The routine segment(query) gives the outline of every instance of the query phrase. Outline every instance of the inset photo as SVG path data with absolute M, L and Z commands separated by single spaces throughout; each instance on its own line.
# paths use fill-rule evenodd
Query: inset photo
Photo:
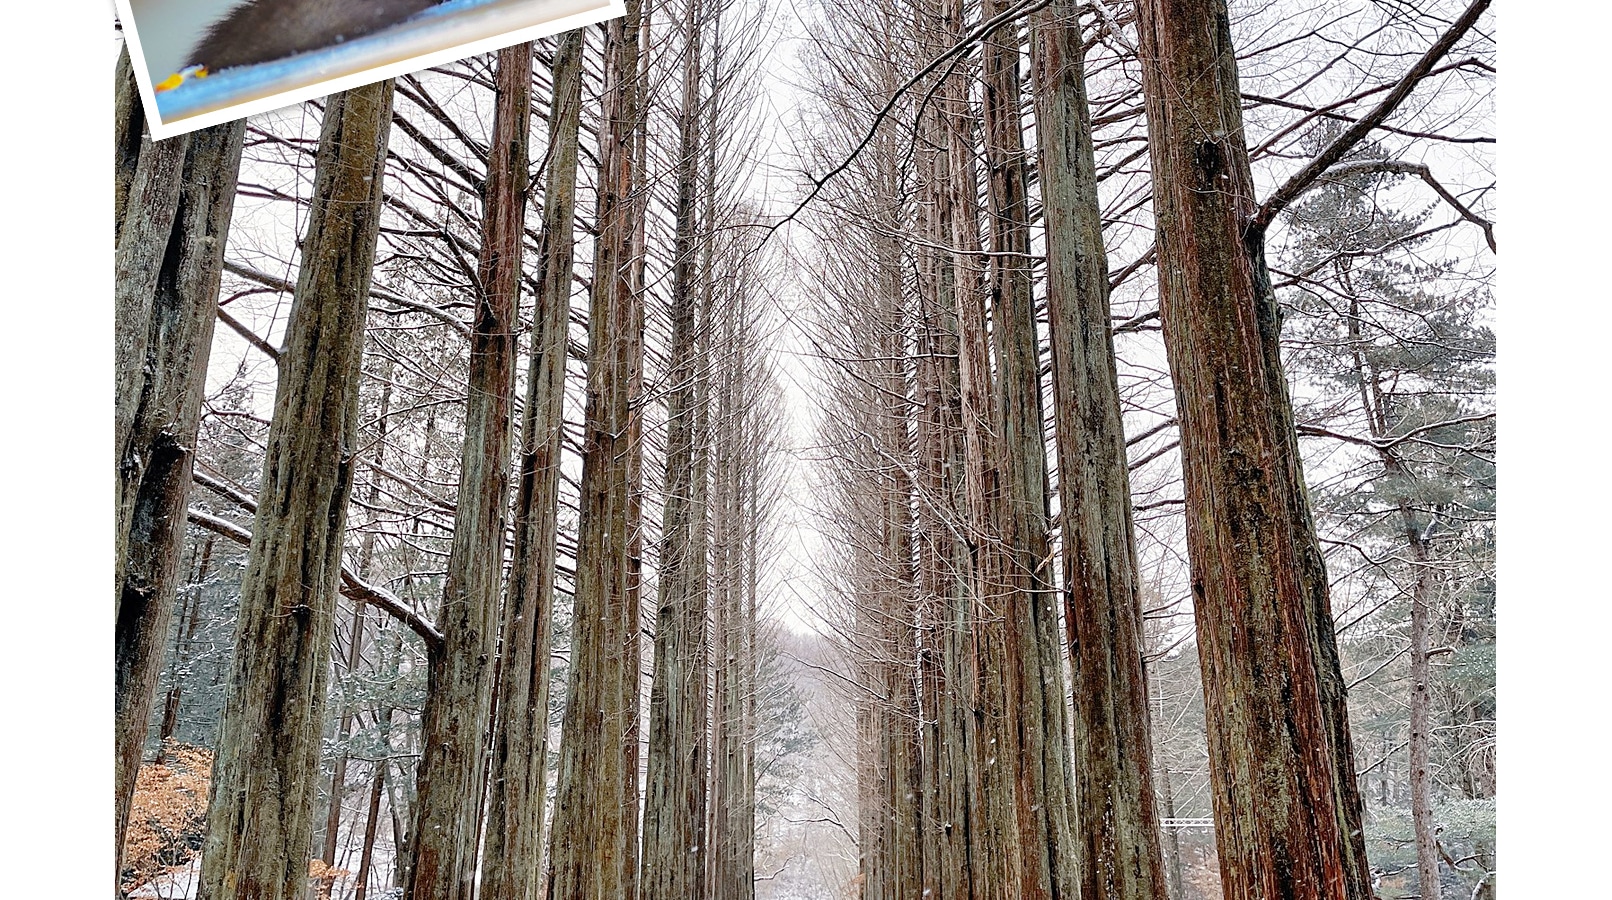
M 600 22 L 624 14 L 624 0 L 115 0 L 154 140 L 169 137 L 480 53 Z

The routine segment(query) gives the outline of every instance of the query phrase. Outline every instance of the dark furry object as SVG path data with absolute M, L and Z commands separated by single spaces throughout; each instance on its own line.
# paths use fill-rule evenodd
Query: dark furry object
M 222 19 L 210 26 L 189 56 L 189 64 L 202 65 L 214 71 L 278 59 L 299 53 L 323 48 L 363 36 L 401 22 L 443 0 L 251 0 L 234 8 Z

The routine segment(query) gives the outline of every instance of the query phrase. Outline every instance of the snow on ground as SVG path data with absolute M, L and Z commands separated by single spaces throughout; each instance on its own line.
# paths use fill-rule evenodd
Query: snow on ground
M 200 859 L 199 853 L 186 865 L 175 869 L 135 889 L 127 895 L 130 900 L 194 900 L 199 885 Z M 402 890 L 388 887 L 395 861 L 389 842 L 377 842 L 374 847 L 367 896 L 376 900 L 395 900 Z M 349 873 L 334 882 L 331 894 L 332 900 L 350 900 L 356 893 L 356 880 L 352 873 L 358 869 L 358 853 L 356 848 L 345 846 L 338 856 L 338 866 Z
M 191 900 L 195 897 L 200 867 L 199 854 L 190 864 L 160 876 L 130 892 L 128 896 L 131 900 Z

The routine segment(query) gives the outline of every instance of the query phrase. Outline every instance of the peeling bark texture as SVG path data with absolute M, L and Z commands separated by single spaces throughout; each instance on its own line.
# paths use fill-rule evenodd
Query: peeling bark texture
M 308 869 L 329 656 L 341 563 L 342 539 L 356 453 L 359 383 L 366 310 L 380 217 L 384 166 L 394 90 L 389 80 L 332 96 L 327 102 L 317 157 L 313 198 L 283 354 L 254 527 L 243 580 L 235 646 L 223 709 L 198 898 L 205 900 L 302 900 L 308 888 Z
M 557 37 L 552 67 L 553 99 L 549 116 L 549 146 L 539 258 L 538 289 L 519 460 L 513 564 L 503 622 L 503 652 L 494 737 L 482 893 L 485 900 L 538 900 L 543 889 L 541 862 L 548 743 L 549 659 L 556 571 L 555 561 L 568 316 L 574 252 L 574 217 L 584 31 L 574 30 Z
M 178 199 L 183 180 L 183 166 L 190 137 L 152 143 L 148 135 L 142 135 L 140 149 L 133 171 L 127 177 L 129 188 L 122 206 L 114 259 L 115 357 L 115 444 L 121 457 L 127 447 L 144 394 L 157 281 L 168 247 L 178 209 Z M 118 565 L 116 577 L 119 594 L 124 578 L 127 522 L 133 497 L 121 489 L 118 498 Z
M 152 146 L 147 129 L 144 108 L 134 75 L 128 50 L 126 46 L 120 52 L 115 71 L 114 130 L 114 240 L 121 237 L 128 202 L 142 150 Z
M 1017 22 L 1009 22 L 984 39 L 982 52 L 984 148 L 988 170 L 991 330 L 997 380 L 992 405 L 999 472 L 996 523 L 1001 542 L 1000 592 L 986 595 L 990 617 L 1001 620 L 1001 668 L 989 676 L 1003 678 L 1003 713 L 1007 726 L 1002 745 L 985 751 L 1013 767 L 1011 803 L 1018 833 L 1016 871 L 1009 874 L 1008 889 L 1026 900 L 1074 897 L 1072 814 L 1061 636 L 1048 558 L 1048 487 L 1029 240 L 1029 216 L 1020 107 L 1021 83 L 1018 71 L 1021 44 Z M 986 0 L 980 14 L 987 19 L 1003 13 L 1009 4 Z
M 508 505 L 518 301 L 528 183 L 532 45 L 525 42 L 498 52 L 494 122 L 483 194 L 482 242 L 477 271 L 480 288 L 472 333 L 464 438 L 453 534 L 438 625 L 444 638 L 440 649 L 431 654 L 427 697 L 422 717 L 422 757 L 418 773 L 416 837 L 407 895 L 414 900 L 471 900 L 475 889 L 485 767 L 485 743 L 491 712 Z
M 239 121 L 153 144 L 149 138 L 131 80 L 121 80 L 118 93 L 120 149 L 115 168 L 119 188 L 115 294 L 116 336 L 116 436 L 115 735 L 116 755 L 115 838 L 119 873 L 127 820 L 174 609 L 198 421 L 212 339 L 226 236 L 233 208 L 244 127 Z
M 1341 671 L 1329 605 L 1327 577 L 1306 498 L 1288 388 L 1279 355 L 1280 320 L 1258 230 L 1247 230 L 1256 205 L 1242 125 L 1236 63 L 1225 1 L 1145 0 L 1137 5 L 1153 174 L 1162 324 L 1176 395 L 1185 483 L 1187 538 L 1204 686 L 1220 871 L 1227 900 L 1366 900 L 1371 894 Z
M 705 552 L 696 541 L 697 495 L 706 487 L 695 479 L 696 407 L 700 375 L 697 343 L 696 188 L 700 177 L 701 11 L 699 0 L 689 0 L 683 24 L 685 42 L 674 214 L 675 228 L 669 309 L 672 328 L 668 367 L 665 475 L 643 830 L 643 895 L 646 900 L 701 900 L 706 895 L 705 862 L 709 852 L 706 817 L 709 648 L 706 632 L 707 608 L 703 566 L 695 564 L 694 552 Z
M 999 534 L 997 440 L 993 427 L 992 380 L 987 323 L 987 291 L 980 236 L 979 138 L 969 100 L 969 72 L 964 71 L 944 87 L 951 199 L 954 293 L 959 336 L 958 369 L 968 556 L 964 599 L 957 613 L 956 656 L 963 677 L 958 715 L 967 738 L 965 748 L 948 753 L 954 769 L 969 773 L 961 805 L 967 810 L 965 859 L 966 895 L 983 900 L 1004 900 L 1015 895 L 1019 881 L 1021 847 L 1013 810 L 1011 769 L 1018 757 L 1012 746 L 1004 688 L 1003 629 L 1000 613 L 1002 565 Z M 963 0 L 945 0 L 945 28 L 952 37 L 963 34 Z
M 967 842 L 967 791 L 972 775 L 967 764 L 969 733 L 965 726 L 967 673 L 961 641 L 968 615 L 968 547 L 963 529 L 966 515 L 958 358 L 957 279 L 952 260 L 943 250 L 953 239 L 952 159 L 947 139 L 947 109 L 936 103 L 920 119 L 927 150 L 919 157 L 920 199 L 916 206 L 918 229 L 929 245 L 916 247 L 918 286 L 915 337 L 914 397 L 919 405 L 915 442 L 918 472 L 915 571 L 920 764 L 917 778 L 920 797 L 921 895 L 932 900 L 967 900 L 969 893 Z M 938 4 L 916 7 L 922 56 L 941 52 L 957 40 L 945 26 L 943 10 Z M 947 80 L 936 92 L 956 90 L 955 80 Z
M 754 900 L 755 778 L 755 590 L 756 480 L 753 454 L 757 444 L 753 400 L 746 396 L 746 386 L 752 384 L 752 338 L 745 328 L 747 295 L 736 284 L 742 277 L 724 280 L 724 288 L 713 302 L 723 313 L 715 323 L 714 345 L 728 348 L 728 365 L 721 366 L 712 421 L 711 550 L 711 642 L 713 648 L 711 750 L 708 837 L 711 847 L 707 866 L 709 900 Z
M 1164 900 L 1166 895 L 1153 790 L 1141 608 L 1124 433 L 1110 323 L 1109 293 L 1076 2 L 1056 0 L 1033 19 L 1032 59 L 1035 72 L 1039 167 L 1047 257 L 1047 296 L 1061 502 L 1063 595 L 1074 695 L 1073 764 L 1076 797 L 1075 854 L 1081 900 Z
M 605 127 L 600 133 L 599 225 L 591 302 L 573 642 L 550 853 L 549 896 L 553 900 L 637 900 L 636 855 L 638 851 L 637 738 L 640 614 L 634 603 L 632 544 L 634 538 L 630 391 L 635 355 L 643 346 L 634 330 L 642 322 L 633 283 L 636 148 L 642 129 L 638 77 L 640 3 L 629 0 L 625 16 L 605 23 Z

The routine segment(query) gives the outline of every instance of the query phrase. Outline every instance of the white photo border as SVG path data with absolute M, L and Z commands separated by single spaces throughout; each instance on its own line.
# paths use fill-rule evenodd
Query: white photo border
M 451 62 L 482 53 L 592 25 L 625 15 L 625 0 L 571 0 L 570 7 L 588 3 L 588 8 L 558 16 L 543 23 L 498 34 L 252 99 L 233 105 L 164 122 L 160 112 L 129 0 L 114 0 L 145 112 L 152 140 L 159 140 L 180 135 L 214 125 L 284 108 L 298 103 Z

